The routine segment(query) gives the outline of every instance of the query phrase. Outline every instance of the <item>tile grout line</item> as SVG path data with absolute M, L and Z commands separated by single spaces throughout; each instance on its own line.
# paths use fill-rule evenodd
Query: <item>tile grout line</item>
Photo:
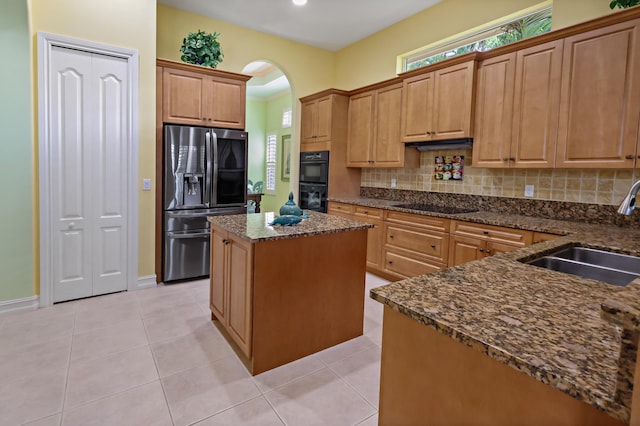
M 373 405 L 364 395 L 337 372 L 334 370 L 328 365 L 327 364 L 327 368 L 339 378 L 345 385 L 354 391 L 371 407 L 375 410 L 374 414 L 378 412 L 378 408 Z M 378 396 L 380 392 L 378 388 Z M 362 421 L 366 419 L 366 418 L 361 420 Z
M 70 370 L 72 358 L 73 349 L 73 345 L 75 337 L 75 330 L 77 318 L 77 306 L 73 313 L 73 325 L 71 329 L 71 341 L 69 346 L 69 350 L 66 375 L 63 396 L 63 401 L 60 414 L 59 426 L 63 425 L 63 421 L 65 414 L 65 410 L 67 399 L 67 395 L 69 383 Z

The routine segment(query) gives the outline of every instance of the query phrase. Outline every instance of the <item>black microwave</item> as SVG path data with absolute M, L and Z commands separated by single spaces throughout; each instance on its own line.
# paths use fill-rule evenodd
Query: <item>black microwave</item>
M 300 153 L 300 182 L 327 184 L 328 183 L 329 151 L 319 151 L 317 152 L 306 152 Z

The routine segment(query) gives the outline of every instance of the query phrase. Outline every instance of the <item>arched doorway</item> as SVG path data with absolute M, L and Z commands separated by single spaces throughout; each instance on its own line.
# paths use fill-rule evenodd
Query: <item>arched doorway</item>
M 270 61 L 260 60 L 249 63 L 243 69 L 241 73 L 254 76 L 247 83 L 246 128 L 249 134 L 248 169 L 249 189 L 258 192 L 263 192 L 261 211 L 277 211 L 286 200 L 289 192 L 293 158 L 291 158 L 293 130 L 293 102 L 290 82 L 282 70 Z M 248 210 L 252 211 L 253 205 Z

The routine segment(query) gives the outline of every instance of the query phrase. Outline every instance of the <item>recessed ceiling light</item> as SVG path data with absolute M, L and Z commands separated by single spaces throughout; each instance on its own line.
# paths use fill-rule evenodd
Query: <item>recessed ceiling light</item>
M 292 0 L 294 4 L 298 6 L 302 6 L 306 4 L 307 2 L 307 0 Z

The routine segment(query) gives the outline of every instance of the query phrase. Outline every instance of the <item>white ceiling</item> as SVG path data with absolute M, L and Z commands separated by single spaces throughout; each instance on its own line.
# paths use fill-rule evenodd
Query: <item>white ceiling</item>
M 320 48 L 336 51 L 440 2 L 442 0 L 309 0 L 305 6 L 295 6 L 291 0 L 158 0 L 158 3 L 227 22 Z
M 329 50 L 336 51 L 385 28 L 435 4 L 443 0 L 309 0 L 305 6 L 295 6 L 291 0 L 158 0 L 158 3 L 172 7 L 302 43 Z M 280 70 L 265 62 L 256 62 L 248 65 L 242 72 L 254 76 L 247 84 L 247 95 L 252 98 L 268 98 L 287 89 L 290 84 Z

